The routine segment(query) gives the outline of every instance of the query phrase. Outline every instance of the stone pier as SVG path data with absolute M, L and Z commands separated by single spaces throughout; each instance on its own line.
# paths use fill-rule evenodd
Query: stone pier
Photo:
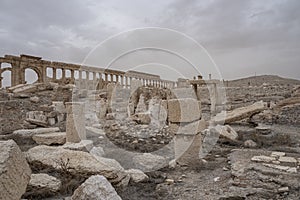
M 79 142 L 86 139 L 85 121 L 84 110 L 84 104 L 80 102 L 67 102 L 66 105 L 67 114 L 66 127 L 66 142 L 78 143 Z

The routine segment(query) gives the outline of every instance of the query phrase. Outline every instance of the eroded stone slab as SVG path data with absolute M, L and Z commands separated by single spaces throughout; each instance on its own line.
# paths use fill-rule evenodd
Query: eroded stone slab
M 17 144 L 12 140 L 6 141 L 0 141 L 0 189 L 1 195 L 0 199 L 20 199 L 23 194 L 25 193 L 27 185 L 29 182 L 31 174 L 31 170 L 23 154 Z

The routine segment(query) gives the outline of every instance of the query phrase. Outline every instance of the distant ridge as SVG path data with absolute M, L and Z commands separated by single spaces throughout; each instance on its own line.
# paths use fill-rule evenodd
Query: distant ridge
M 229 87 L 234 87 L 253 86 L 260 86 L 264 84 L 264 83 L 270 85 L 300 85 L 300 80 L 292 79 L 288 78 L 284 78 L 276 75 L 261 75 L 257 76 L 252 76 L 229 81 L 224 83 L 227 87 L 227 83 Z

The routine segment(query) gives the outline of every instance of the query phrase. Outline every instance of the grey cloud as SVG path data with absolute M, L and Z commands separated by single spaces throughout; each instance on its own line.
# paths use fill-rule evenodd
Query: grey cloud
M 276 74 L 299 78 L 300 46 L 299 38 L 300 32 L 300 0 L 268 0 L 264 1 L 256 0 L 245 1 L 241 0 L 211 0 L 207 1 L 185 0 L 148 1 L 144 0 L 123 1 L 119 0 L 113 1 L 102 1 L 90 0 L 86 1 L 74 0 L 61 1 L 57 0 L 48 1 L 32 0 L 23 1 L 11 0 L 1 0 L 0 13 L 0 30 L 1 54 L 17 54 L 24 53 L 37 55 L 49 59 L 80 63 L 93 47 L 111 35 L 134 28 L 152 26 L 170 28 L 185 33 L 204 45 L 218 65 L 225 79 L 250 75 L 256 72 L 260 74 Z M 167 46 L 171 44 L 182 48 L 186 48 L 179 39 L 175 41 L 171 37 L 159 42 Z M 130 46 L 136 40 L 128 38 L 122 45 Z M 182 50 L 190 53 L 192 58 L 198 58 L 191 48 Z M 124 59 L 119 61 L 130 64 L 133 57 L 129 55 L 128 60 Z M 118 47 L 116 43 L 112 49 L 107 49 L 113 55 Z M 199 60 L 196 65 L 205 66 L 206 62 Z M 133 59 L 138 59 L 138 53 Z M 192 77 L 194 72 L 190 71 Z M 172 64 L 169 60 L 167 63 Z

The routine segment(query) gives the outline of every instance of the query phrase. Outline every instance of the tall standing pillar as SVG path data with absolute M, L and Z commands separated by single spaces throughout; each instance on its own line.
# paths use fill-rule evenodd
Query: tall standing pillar
M 66 122 L 66 142 L 78 143 L 79 142 L 86 139 L 85 121 L 84 114 L 84 104 L 80 102 L 66 102 L 67 119 Z

